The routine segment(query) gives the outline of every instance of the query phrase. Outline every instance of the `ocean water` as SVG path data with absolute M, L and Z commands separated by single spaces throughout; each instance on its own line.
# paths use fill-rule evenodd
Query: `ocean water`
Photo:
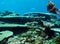
M 6 11 L 4 10 L 12 11 L 16 13 L 25 14 L 23 13 L 32 12 L 47 12 L 46 8 L 48 1 L 49 0 L 0 0 L 0 11 Z M 58 0 L 50 0 L 55 3 L 57 8 L 59 9 L 60 8 L 59 3 L 60 5 L 60 1 Z

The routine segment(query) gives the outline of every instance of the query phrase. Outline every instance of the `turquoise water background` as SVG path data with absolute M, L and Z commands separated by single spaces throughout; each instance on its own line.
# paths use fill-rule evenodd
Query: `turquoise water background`
M 0 0 L 0 11 L 6 11 L 4 10 L 12 11 L 16 13 L 25 14 L 23 13 L 30 12 L 47 12 L 46 7 L 46 6 L 48 2 L 48 0 Z M 60 6 L 60 4 L 59 6 L 60 2 L 59 0 L 52 0 L 56 5 L 56 6 L 59 10 Z

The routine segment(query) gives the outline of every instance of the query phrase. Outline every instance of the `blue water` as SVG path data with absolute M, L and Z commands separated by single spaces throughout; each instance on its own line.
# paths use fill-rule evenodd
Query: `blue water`
M 4 10 L 14 11 L 12 12 L 23 14 L 27 12 L 47 12 L 46 7 L 46 6 L 48 2 L 48 0 L 0 0 L 0 11 L 6 11 Z M 56 6 L 59 10 L 60 6 L 60 4 L 59 6 L 60 2 L 59 0 L 52 0 L 56 5 Z

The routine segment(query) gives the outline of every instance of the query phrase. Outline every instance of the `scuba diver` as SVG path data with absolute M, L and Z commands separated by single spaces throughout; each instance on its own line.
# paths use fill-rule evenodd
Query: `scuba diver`
M 56 8 L 55 4 L 52 2 L 50 1 L 52 0 L 49 0 L 47 6 L 47 11 L 51 13 L 58 14 L 59 16 L 58 12 L 60 12 L 60 10 Z

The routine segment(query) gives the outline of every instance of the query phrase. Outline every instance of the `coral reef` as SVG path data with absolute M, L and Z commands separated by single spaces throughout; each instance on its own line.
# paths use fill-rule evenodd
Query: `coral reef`
M 13 13 L 13 12 L 5 11 L 6 12 L 0 13 L 0 36 L 1 36 L 0 38 L 2 39 L 0 39 L 0 44 L 60 44 L 60 20 L 55 15 L 49 13 L 49 14 L 48 13 L 40 13 L 40 12 L 30 12 L 30 13 L 26 13 L 26 14 L 24 14 L 24 16 L 21 16 L 19 14 Z M 6 34 L 3 35 L 2 32 L 4 33 L 5 32 Z M 5 31 L 8 30 L 9 32 Z M 32 15 L 32 16 L 29 16 L 29 15 Z M 10 32 L 12 32 L 11 34 Z M 2 38 L 2 36 L 4 37 Z M 5 35 L 5 36 L 4 35 Z

